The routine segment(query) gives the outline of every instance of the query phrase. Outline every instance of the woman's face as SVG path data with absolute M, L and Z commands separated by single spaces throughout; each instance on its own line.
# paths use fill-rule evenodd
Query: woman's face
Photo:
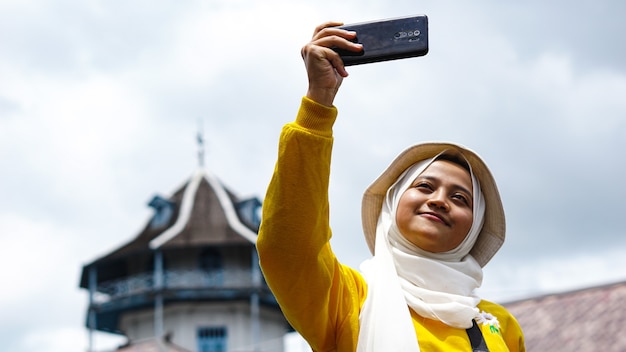
M 413 244 L 424 250 L 435 253 L 445 252 L 455 248 L 462 242 L 470 230 L 473 219 L 473 199 L 471 177 L 468 171 L 456 163 L 444 160 L 437 160 L 432 163 L 415 179 L 411 185 L 401 196 L 396 213 L 396 223 L 402 235 Z

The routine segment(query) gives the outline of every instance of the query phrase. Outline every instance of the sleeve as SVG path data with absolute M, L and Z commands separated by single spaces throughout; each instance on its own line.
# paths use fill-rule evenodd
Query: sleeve
M 331 236 L 329 221 L 328 189 L 330 174 L 330 163 L 333 140 L 332 127 L 337 115 L 336 109 L 318 104 L 304 97 L 295 122 L 286 125 L 281 132 L 277 163 L 264 200 L 261 225 L 257 242 L 260 264 L 266 280 L 289 322 L 309 343 L 315 351 L 333 350 L 337 340 L 338 328 L 350 314 L 358 314 L 358 291 L 364 288 L 357 287 L 354 271 L 340 264 L 332 251 L 329 243 Z

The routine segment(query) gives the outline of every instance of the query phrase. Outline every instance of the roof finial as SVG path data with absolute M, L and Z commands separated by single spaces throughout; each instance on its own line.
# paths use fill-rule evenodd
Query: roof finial
M 204 161 L 205 155 L 204 157 L 205 152 L 204 147 L 203 124 L 203 120 L 199 117 L 198 124 L 197 140 L 198 148 L 198 159 L 199 167 L 202 168 L 204 167 Z

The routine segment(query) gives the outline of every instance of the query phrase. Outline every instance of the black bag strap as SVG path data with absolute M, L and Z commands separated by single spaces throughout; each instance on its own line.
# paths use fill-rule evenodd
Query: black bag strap
M 469 337 L 473 352 L 489 352 L 482 334 L 475 320 L 471 320 L 473 324 L 471 328 L 467 329 L 466 330 Z

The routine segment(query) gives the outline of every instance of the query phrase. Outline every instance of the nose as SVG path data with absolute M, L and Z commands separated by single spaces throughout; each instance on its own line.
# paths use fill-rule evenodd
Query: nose
M 444 193 L 442 190 L 438 190 L 438 191 L 431 193 L 431 197 L 428 199 L 427 203 L 429 207 L 437 208 L 446 211 L 450 210 L 449 209 L 449 205 L 446 198 Z

